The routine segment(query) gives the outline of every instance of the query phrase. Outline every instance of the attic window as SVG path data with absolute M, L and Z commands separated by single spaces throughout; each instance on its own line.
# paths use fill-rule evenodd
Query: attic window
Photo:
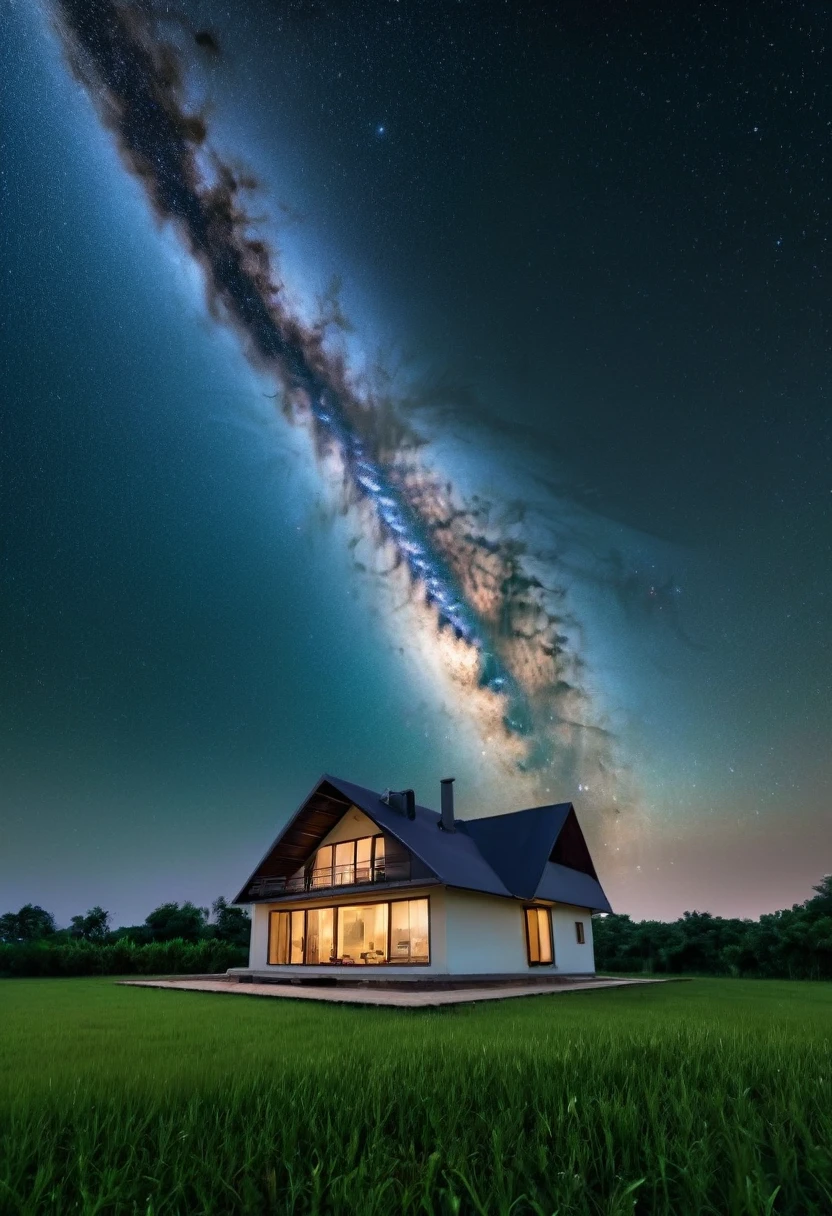
M 383 835 L 376 835 L 319 847 L 315 855 L 304 886 L 319 888 L 383 881 L 385 877 L 385 856 Z

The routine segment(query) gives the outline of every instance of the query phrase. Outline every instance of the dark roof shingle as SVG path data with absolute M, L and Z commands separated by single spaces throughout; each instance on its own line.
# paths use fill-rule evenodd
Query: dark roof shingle
M 439 813 L 418 804 L 412 821 L 386 804 L 379 793 L 325 773 L 292 819 L 286 824 L 235 902 L 245 902 L 249 886 L 262 871 L 290 873 L 297 865 L 298 845 L 307 835 L 304 817 L 310 807 L 318 817 L 320 840 L 328 833 L 327 821 L 336 811 L 340 799 L 359 808 L 384 831 L 393 835 L 445 885 L 509 898 L 554 900 L 600 911 L 612 911 L 595 874 L 549 860 L 566 822 L 571 825 L 565 836 L 578 837 L 591 870 L 591 862 L 570 802 L 470 820 L 456 820 L 456 832 L 441 831 Z M 316 803 L 322 792 L 334 805 L 325 820 Z M 290 847 L 286 858 L 279 860 L 284 844 Z

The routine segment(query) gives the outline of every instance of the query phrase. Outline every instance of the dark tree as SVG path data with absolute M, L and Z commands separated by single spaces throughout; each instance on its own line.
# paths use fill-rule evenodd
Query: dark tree
M 110 930 L 109 921 L 109 913 L 97 905 L 82 916 L 78 915 L 71 918 L 69 930 L 72 937 L 94 942 L 101 942 L 106 941 Z
M 814 916 L 821 917 L 832 916 L 832 874 L 824 876 L 813 889 L 816 893 L 814 897 L 808 901 L 807 907 Z
M 217 939 L 233 944 L 248 947 L 250 939 L 251 923 L 248 914 L 241 908 L 229 905 L 223 897 L 219 897 L 212 905 L 212 912 L 214 917 L 213 932 Z
M 633 922 L 627 915 L 610 915 L 593 919 L 597 970 L 739 975 L 753 977 L 807 979 L 832 979 L 832 876 L 826 876 L 813 889 L 815 894 L 804 903 L 760 917 L 759 921 L 719 918 L 706 913 L 688 912 L 673 923 L 651 921 Z
M 188 901 L 180 905 L 174 902 L 163 904 L 152 911 L 146 919 L 146 926 L 152 941 L 167 941 L 180 938 L 186 941 L 198 941 L 203 937 L 208 919 L 208 909 L 195 906 L 192 902 Z
M 153 940 L 152 933 L 146 923 L 141 925 L 127 926 L 121 926 L 110 932 L 107 939 L 112 942 L 128 939 L 137 944 L 147 944 Z
M 4 942 L 35 941 L 54 935 L 56 928 L 54 917 L 40 906 L 27 904 L 16 913 L 10 912 L 0 916 L 0 941 Z

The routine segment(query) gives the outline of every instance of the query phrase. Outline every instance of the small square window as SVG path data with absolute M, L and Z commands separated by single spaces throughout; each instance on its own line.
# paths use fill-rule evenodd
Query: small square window
M 575 922 L 576 937 L 578 944 L 585 944 L 585 936 L 584 923 L 580 921 Z

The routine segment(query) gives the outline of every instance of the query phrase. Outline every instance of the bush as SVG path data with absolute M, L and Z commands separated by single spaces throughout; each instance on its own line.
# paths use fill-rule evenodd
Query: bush
M 123 938 L 107 944 L 82 940 L 52 942 L 45 940 L 26 942 L 0 943 L 0 977 L 37 977 L 114 975 L 194 974 L 223 972 L 230 967 L 247 965 L 248 949 L 216 939 L 188 942 L 181 939 L 143 944 Z

